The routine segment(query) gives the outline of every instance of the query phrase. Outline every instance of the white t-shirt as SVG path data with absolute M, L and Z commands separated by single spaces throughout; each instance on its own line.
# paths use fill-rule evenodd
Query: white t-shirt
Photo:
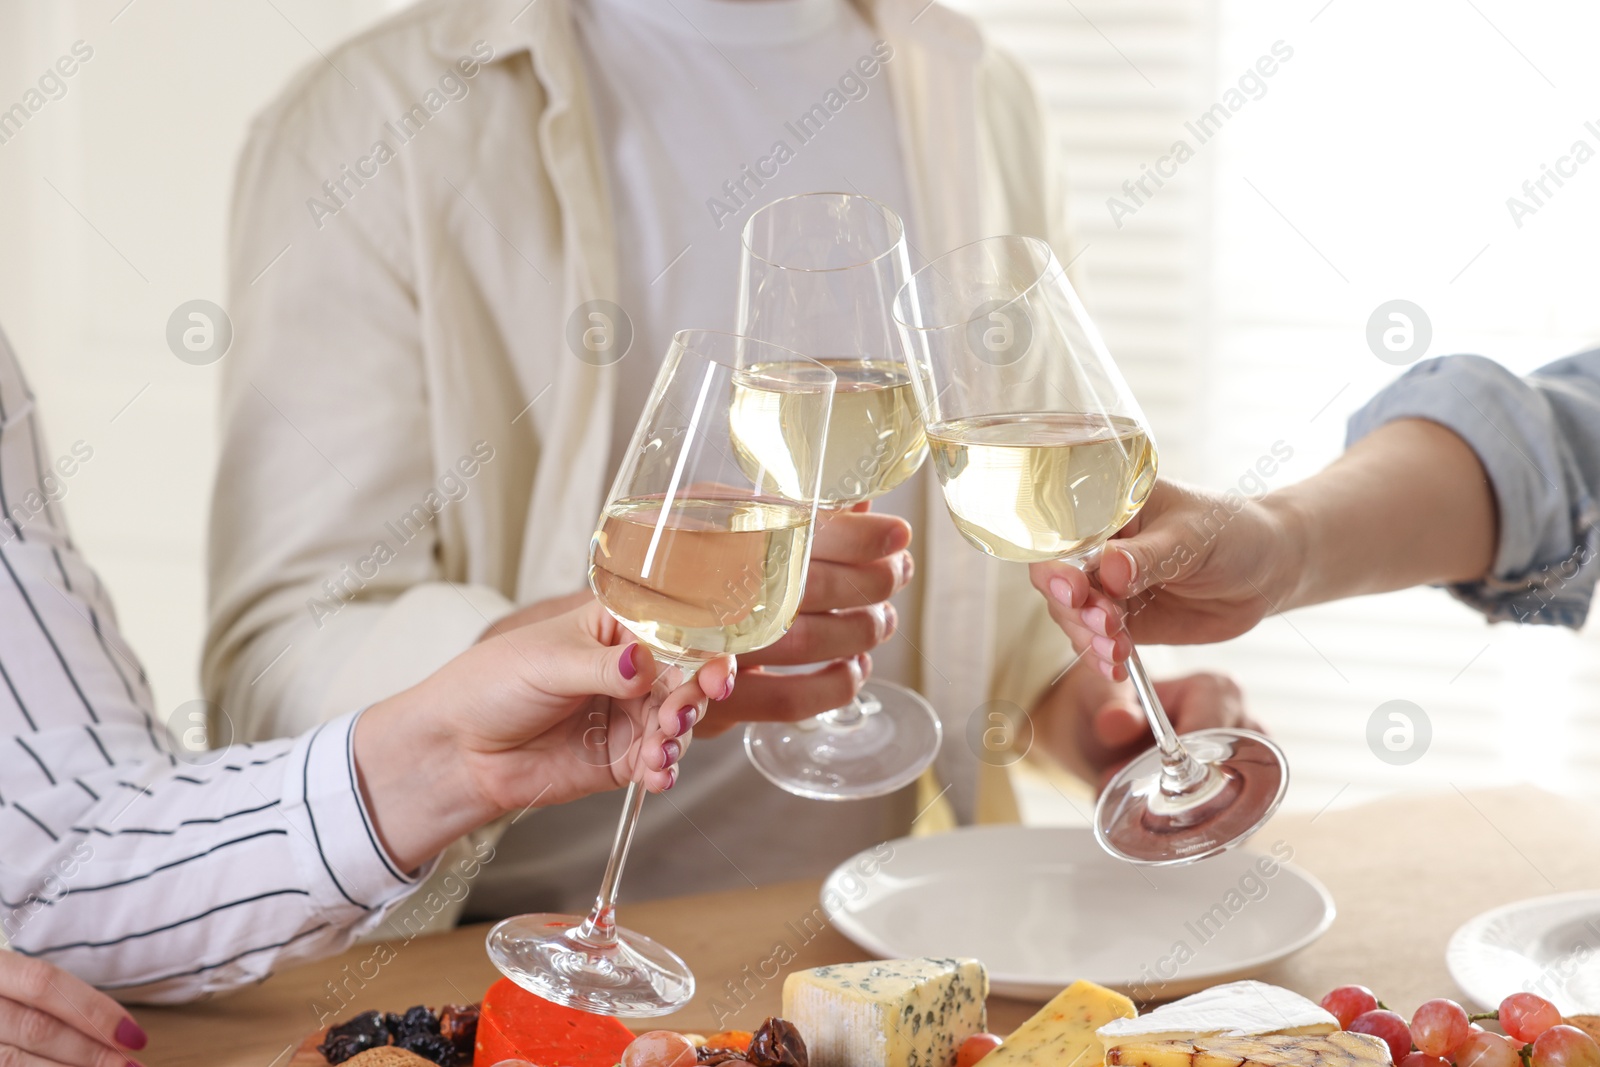
M 633 326 L 633 343 L 621 362 L 611 470 L 618 465 L 673 333 L 688 328 L 731 330 L 735 326 L 741 228 L 754 210 L 780 197 L 815 191 L 856 192 L 889 204 L 911 227 L 906 179 L 883 60 L 888 50 L 846 0 L 575 0 L 574 11 L 596 110 L 619 247 L 620 301 Z M 717 889 L 819 875 L 857 850 L 903 832 L 913 812 L 907 795 L 836 805 L 801 799 L 778 790 L 748 765 L 737 729 L 718 739 L 696 741 L 685 761 L 680 782 L 666 799 L 649 801 L 630 856 L 625 895 L 631 898 Z M 532 908 L 585 909 L 595 892 L 620 801 L 613 795 L 546 810 L 512 828 L 474 891 L 468 912 L 480 916 Z M 874 676 L 915 686 L 920 680 L 913 628 L 918 588 L 915 582 L 895 598 L 903 631 L 873 653 Z M 919 476 L 877 501 L 875 507 L 921 523 L 926 483 Z

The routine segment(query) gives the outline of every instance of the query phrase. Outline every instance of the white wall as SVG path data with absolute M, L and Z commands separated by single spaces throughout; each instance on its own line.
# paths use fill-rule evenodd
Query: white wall
M 205 527 L 217 436 L 213 409 L 217 368 L 182 364 L 165 346 L 165 324 L 174 307 L 198 296 L 222 303 L 225 224 L 234 161 L 249 119 L 301 65 L 384 12 L 384 0 L 282 0 L 218 3 L 195 0 L 7 0 L 0 8 L 0 110 L 11 107 L 80 39 L 94 54 L 0 151 L 0 319 L 38 392 L 52 447 L 59 453 L 80 438 L 94 449 L 94 456 L 70 482 L 65 504 L 76 537 L 113 591 L 124 629 L 148 668 L 162 714 L 199 695 L 198 654 L 203 628 Z

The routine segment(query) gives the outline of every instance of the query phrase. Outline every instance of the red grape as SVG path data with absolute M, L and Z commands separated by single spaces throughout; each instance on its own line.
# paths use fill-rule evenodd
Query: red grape
M 1417 1009 L 1412 1018 L 1411 1029 L 1415 1045 L 1421 1052 L 1434 1057 L 1446 1057 L 1466 1041 L 1470 1032 L 1470 1024 L 1466 1011 L 1457 1003 L 1448 999 L 1436 999 L 1425 1002 Z
M 1430 1055 L 1419 1051 L 1408 1053 L 1395 1067 L 1450 1067 L 1449 1061 L 1443 1058 Z
M 1002 1044 L 1002 1039 L 996 1034 L 981 1032 L 970 1036 L 963 1041 L 957 1051 L 956 1067 L 972 1067 L 987 1055 Z
M 1378 1003 L 1376 996 L 1367 987 L 1356 985 L 1346 985 L 1334 989 L 1322 999 L 1320 1006 L 1336 1017 L 1341 1028 L 1348 1029 L 1351 1023 L 1362 1014 L 1377 1009 Z
M 693 1045 L 684 1035 L 672 1031 L 658 1030 L 638 1035 L 626 1048 L 621 1057 L 622 1067 L 694 1067 L 697 1061 L 697 1054 Z
M 1502 1029 L 1519 1043 L 1533 1042 L 1547 1030 L 1561 1022 L 1561 1014 L 1551 1002 L 1534 994 L 1524 992 L 1510 995 L 1501 1002 L 1499 1009 L 1499 1021 Z
M 1356 1032 L 1368 1034 L 1379 1038 L 1388 1044 L 1394 1063 L 1399 1064 L 1412 1050 L 1412 1035 L 1409 1027 L 1403 1018 L 1395 1012 L 1386 1010 L 1370 1010 L 1355 1018 L 1346 1029 Z
M 1573 1026 L 1561 1024 L 1549 1027 L 1534 1041 L 1531 1056 L 1533 1067 L 1600 1067 L 1600 1046 L 1585 1032 Z
M 1501 1035 L 1479 1030 L 1471 1035 L 1463 1045 L 1455 1051 L 1454 1060 L 1458 1067 L 1521 1067 L 1517 1047 L 1509 1040 Z

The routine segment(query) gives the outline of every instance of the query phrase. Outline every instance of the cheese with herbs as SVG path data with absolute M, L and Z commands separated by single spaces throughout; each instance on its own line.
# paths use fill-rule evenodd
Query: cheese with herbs
M 954 1067 L 957 1049 L 967 1037 L 986 1030 L 987 974 L 978 960 L 925 958 L 832 965 L 789 974 L 783 986 L 783 1015 L 804 1035 L 811 1067 Z
M 1100 1067 L 1103 1054 L 1096 1030 L 1114 1020 L 1134 1017 L 1136 1010 L 1133 1002 L 1126 996 L 1087 981 L 1079 981 L 1066 988 L 1017 1029 L 981 1061 L 982 1067 Z
M 1225 1036 L 1237 1037 L 1262 1035 L 1313 1036 L 1329 1035 L 1339 1028 L 1335 1017 L 1317 1004 L 1289 990 L 1257 981 L 1240 981 L 1216 986 L 1173 1002 L 1136 1018 L 1119 1019 L 1100 1027 L 1099 1036 L 1107 1053 L 1133 1040 L 1144 1042 L 1182 1041 Z

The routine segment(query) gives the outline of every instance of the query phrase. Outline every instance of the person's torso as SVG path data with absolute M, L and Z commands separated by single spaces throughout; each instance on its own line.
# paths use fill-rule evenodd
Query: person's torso
M 731 330 L 735 325 L 741 228 L 752 211 L 780 197 L 811 191 L 852 191 L 886 202 L 907 220 L 909 241 L 915 238 L 895 116 L 872 30 L 844 0 L 581 0 L 574 8 L 616 232 L 619 302 L 631 325 L 633 341 L 620 362 L 609 475 L 615 471 L 673 333 L 688 328 Z M 910 793 L 835 806 L 790 796 L 764 780 L 748 763 L 738 730 L 693 744 L 675 790 L 649 802 L 628 863 L 629 898 L 683 893 L 818 876 L 859 849 L 905 832 L 915 807 Z M 531 909 L 584 909 L 596 889 L 618 812 L 617 798 L 606 795 L 538 813 L 510 828 L 474 889 L 468 914 L 489 917 Z M 915 686 L 922 675 L 910 623 L 919 617 L 916 579 L 894 599 L 903 628 L 874 654 L 874 676 Z M 918 476 L 874 505 L 920 525 L 926 518 L 927 483 Z

